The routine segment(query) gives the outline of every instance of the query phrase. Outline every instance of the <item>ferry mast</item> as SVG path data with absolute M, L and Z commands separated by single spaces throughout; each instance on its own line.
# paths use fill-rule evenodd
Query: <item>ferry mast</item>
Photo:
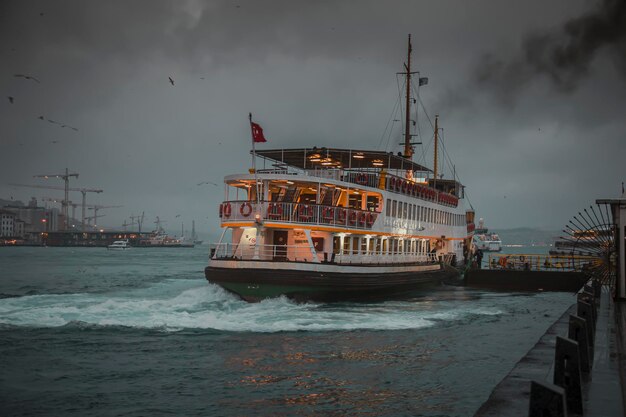
M 411 54 L 412 50 L 411 41 L 411 36 L 409 33 L 408 38 L 408 50 L 407 54 L 408 56 L 406 65 L 405 63 L 406 75 L 406 93 L 405 116 L 405 133 L 404 154 L 404 158 L 412 159 L 413 151 L 411 143 L 410 124 L 410 96 L 411 70 Z

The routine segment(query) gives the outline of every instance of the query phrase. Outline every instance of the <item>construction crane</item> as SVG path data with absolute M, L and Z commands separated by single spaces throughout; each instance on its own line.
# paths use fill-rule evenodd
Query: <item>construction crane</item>
M 123 224 L 122 225 L 124 231 L 127 231 L 127 227 L 129 226 L 136 225 L 137 223 L 133 221 L 132 221 L 129 224 L 125 219 Z M 131 220 L 132 220 L 133 220 L 134 216 L 131 216 Z
M 91 220 L 94 220 L 94 227 L 97 227 L 97 219 L 100 218 L 107 216 L 103 214 L 98 215 L 98 214 L 93 215 L 95 216 L 89 216 L 85 217 L 89 225 L 91 222 Z
M 69 212 L 68 214 L 69 191 L 69 181 L 70 177 L 78 178 L 79 174 L 77 173 L 70 173 L 68 169 L 69 168 L 65 168 L 65 174 L 53 174 L 47 175 L 43 174 L 39 175 L 34 175 L 33 178 L 46 178 L 44 179 L 55 178 L 62 179 L 64 182 L 64 199 L 62 203 L 62 211 L 64 218 L 64 228 L 66 231 L 69 227 L 68 222 Z
M 82 193 L 82 216 L 81 220 L 82 224 L 82 231 L 85 231 L 86 199 L 86 193 L 90 192 L 97 193 L 101 193 L 104 191 L 101 189 L 75 188 L 68 188 L 67 191 L 77 191 Z M 7 185 L 22 187 L 44 189 L 65 190 L 65 187 L 51 186 L 36 185 L 18 184 L 12 183 Z M 66 221 L 65 220 L 67 230 L 67 213 L 64 213 Z M 63 203 L 67 212 L 68 203 Z M 65 202 L 70 201 L 66 197 Z
M 131 215 L 130 218 L 132 222 L 134 222 L 136 218 L 138 226 L 138 231 L 141 235 L 142 224 L 143 224 L 145 212 L 142 212 L 141 216 L 137 215 L 138 216 Z
M 101 209 L 112 208 L 120 208 L 124 206 L 119 205 L 107 206 L 99 205 L 89 206 L 89 210 L 93 210 L 94 211 L 94 215 L 89 218 L 93 217 L 94 219 L 94 225 L 97 220 L 98 217 L 101 217 L 105 215 L 98 215 L 98 211 Z

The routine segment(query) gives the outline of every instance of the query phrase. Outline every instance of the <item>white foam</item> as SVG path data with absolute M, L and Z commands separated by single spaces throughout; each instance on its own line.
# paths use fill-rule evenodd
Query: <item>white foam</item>
M 111 326 L 124 326 L 140 328 L 157 328 L 173 331 L 190 328 L 242 332 L 314 331 L 415 329 L 433 326 L 439 321 L 456 321 L 472 315 L 497 315 L 502 313 L 497 309 L 464 304 L 464 308 L 459 308 L 458 304 L 442 302 L 433 309 L 432 300 L 427 307 L 417 302 L 394 302 L 371 305 L 354 304 L 350 305 L 328 306 L 316 304 L 297 304 L 283 297 L 250 304 L 240 300 L 216 286 L 193 280 L 167 280 L 148 288 L 113 294 L 72 294 L 27 296 L 15 298 L 0 299 L 0 323 L 19 326 L 46 327 L 56 327 L 78 322 L 92 325 Z

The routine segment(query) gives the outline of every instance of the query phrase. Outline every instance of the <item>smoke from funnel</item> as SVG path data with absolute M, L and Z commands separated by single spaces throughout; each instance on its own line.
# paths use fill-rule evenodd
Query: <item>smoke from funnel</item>
M 606 52 L 614 61 L 623 78 L 626 79 L 626 0 L 602 0 L 593 10 L 582 16 L 569 20 L 558 30 L 528 36 L 523 42 L 519 56 L 507 62 L 490 55 L 484 57 L 476 73 L 476 77 L 479 83 L 496 89 L 503 98 L 509 98 L 532 80 L 539 75 L 547 76 L 555 88 L 562 92 L 570 92 L 576 89 L 579 83 L 589 72 L 591 64 L 599 52 Z

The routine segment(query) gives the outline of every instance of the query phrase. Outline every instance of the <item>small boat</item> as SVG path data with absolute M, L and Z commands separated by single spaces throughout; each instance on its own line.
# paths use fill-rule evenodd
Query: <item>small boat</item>
M 108 251 L 109 250 L 126 250 L 131 248 L 131 247 L 128 240 L 118 240 L 107 246 Z

